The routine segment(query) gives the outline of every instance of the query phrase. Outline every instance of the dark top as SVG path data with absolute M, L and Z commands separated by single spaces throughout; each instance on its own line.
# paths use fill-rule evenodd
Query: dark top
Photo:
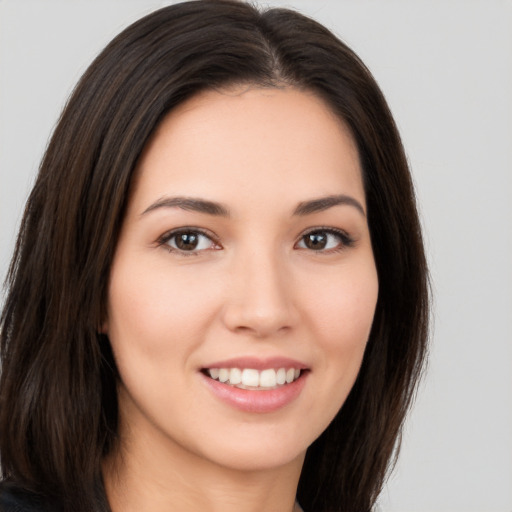
M 30 491 L 18 482 L 8 481 L 0 481 L 0 512 L 76 512 L 77 508 L 67 506 L 57 497 L 50 498 Z M 110 511 L 102 483 L 100 483 L 97 492 L 93 505 L 90 505 L 91 510 L 100 511 Z
M 46 507 L 37 496 L 10 483 L 4 482 L 0 482 L 0 512 L 53 512 L 51 508 Z

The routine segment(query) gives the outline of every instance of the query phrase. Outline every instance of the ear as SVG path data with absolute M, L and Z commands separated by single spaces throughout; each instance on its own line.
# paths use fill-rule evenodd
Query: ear
M 98 333 L 108 335 L 108 321 L 106 320 L 102 322 L 98 330 Z
M 98 320 L 97 329 L 97 333 L 100 334 L 108 335 L 109 329 L 109 318 L 108 305 L 101 303 L 100 307 L 96 317 Z

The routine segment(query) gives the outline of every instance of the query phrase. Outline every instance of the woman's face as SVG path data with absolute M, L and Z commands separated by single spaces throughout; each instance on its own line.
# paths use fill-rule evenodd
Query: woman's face
M 236 469 L 265 469 L 301 460 L 307 447 L 321 434 L 342 406 L 356 378 L 369 335 L 377 299 L 378 283 L 366 215 L 366 207 L 358 153 L 349 131 L 316 95 L 291 89 L 242 88 L 202 93 L 177 108 L 163 121 L 142 155 L 111 271 L 108 301 L 108 316 L 103 328 L 109 336 L 120 374 L 119 395 L 121 430 L 129 452 L 142 443 L 154 457 L 190 458 Z

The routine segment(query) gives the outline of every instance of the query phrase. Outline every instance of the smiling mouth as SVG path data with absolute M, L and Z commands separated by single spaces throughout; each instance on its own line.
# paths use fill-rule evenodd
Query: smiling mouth
M 273 369 L 265 369 L 261 371 L 249 368 L 208 368 L 201 370 L 204 374 L 212 379 L 236 388 L 250 390 L 270 390 L 280 388 L 297 380 L 303 374 L 305 370 L 294 368 L 282 368 Z

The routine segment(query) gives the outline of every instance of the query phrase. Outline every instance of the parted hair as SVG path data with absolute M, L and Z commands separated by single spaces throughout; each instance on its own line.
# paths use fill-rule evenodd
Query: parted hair
M 1 470 L 4 480 L 11 480 L 62 510 L 109 511 L 102 483 L 101 462 L 116 447 L 118 412 L 116 388 L 118 377 L 108 338 L 97 333 L 105 314 L 110 269 L 137 162 L 147 142 L 161 121 L 173 108 L 201 91 L 251 83 L 263 87 L 291 87 L 316 93 L 349 128 L 357 146 L 362 167 L 369 226 L 379 282 L 379 294 L 371 333 L 358 378 L 341 410 L 322 435 L 308 449 L 298 488 L 298 499 L 306 512 L 369 512 L 399 451 L 401 429 L 424 366 L 427 351 L 429 294 L 427 270 L 413 186 L 401 140 L 386 101 L 368 69 L 350 49 L 322 25 L 294 11 L 275 8 L 264 10 L 237 0 L 201 0 L 172 5 L 154 12 L 129 26 L 102 51 L 81 78 L 64 109 L 47 148 L 25 210 L 6 283 L 6 299 L 1 318 L 0 437 Z

